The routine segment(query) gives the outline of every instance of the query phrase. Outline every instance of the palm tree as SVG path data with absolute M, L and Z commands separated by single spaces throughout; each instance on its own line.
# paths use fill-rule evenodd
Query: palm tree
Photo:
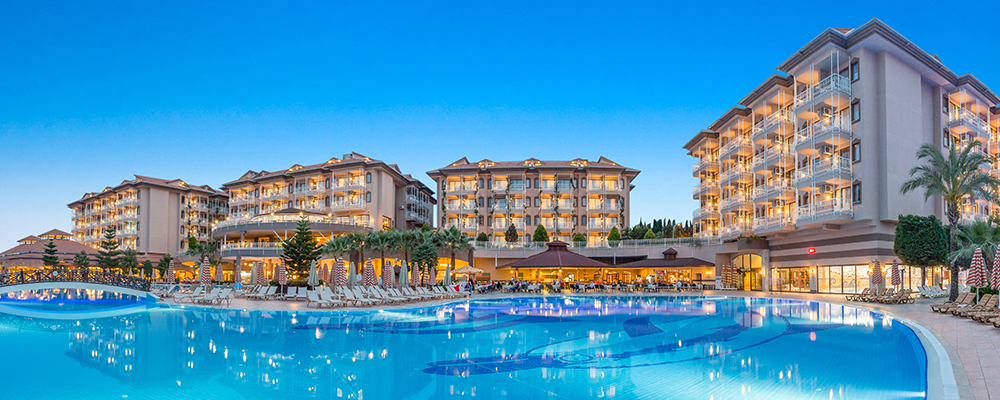
M 404 258 L 409 266 L 410 263 L 410 255 L 417 246 L 422 243 L 421 239 L 418 235 L 418 231 L 408 231 L 396 230 L 390 231 L 393 237 L 394 250 L 398 252 L 400 251 L 404 254 Z
M 987 267 L 992 266 L 994 256 L 996 253 L 997 247 L 1000 242 L 1000 226 L 995 225 L 988 222 L 981 221 L 977 221 L 973 223 L 960 226 L 957 232 L 958 249 L 949 255 L 949 261 L 959 265 L 966 266 L 971 264 L 971 260 L 977 248 L 981 248 Z
M 936 195 L 941 196 L 945 204 L 949 225 L 950 253 L 959 251 L 958 234 L 962 200 L 968 197 L 997 202 L 997 193 L 1000 188 L 1000 180 L 983 171 L 980 167 L 990 165 L 994 158 L 972 150 L 979 146 L 979 142 L 974 140 L 961 149 L 957 143 L 950 146 L 946 157 L 938 147 L 931 144 L 921 145 L 916 154 L 917 160 L 925 160 L 927 164 L 913 167 L 910 171 L 910 180 L 904 182 L 900 189 L 901 195 L 923 188 L 925 201 Z M 951 258 L 951 288 L 950 299 L 955 300 L 958 295 L 958 265 L 955 258 Z
M 451 261 L 446 270 L 446 276 L 450 277 L 451 271 L 455 263 L 456 257 L 456 253 L 460 251 L 469 250 L 473 249 L 472 242 L 473 238 L 461 233 L 456 227 L 453 226 L 446 231 L 440 233 L 439 237 L 439 241 L 442 245 L 441 247 L 449 251 L 450 253 Z
M 185 255 L 194 256 L 201 260 L 202 263 L 209 260 L 218 253 L 218 244 L 211 242 L 199 242 L 192 236 L 188 236 L 188 248 Z
M 393 235 L 388 231 L 373 231 L 368 234 L 366 242 L 371 250 L 378 253 L 380 257 L 380 262 L 381 268 L 386 268 L 385 261 L 385 253 L 393 248 Z

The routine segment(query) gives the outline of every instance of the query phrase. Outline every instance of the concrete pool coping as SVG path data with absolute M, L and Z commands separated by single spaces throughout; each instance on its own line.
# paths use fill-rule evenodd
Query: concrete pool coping
M 955 400 L 972 397 L 960 395 L 964 393 L 971 393 L 972 389 L 958 356 L 950 346 L 944 345 L 945 341 L 934 331 L 913 320 L 899 315 L 884 307 L 870 307 L 878 304 L 840 301 L 841 295 L 820 295 L 804 293 L 779 293 L 706 291 L 704 292 L 670 293 L 517 293 L 499 293 L 479 294 L 470 298 L 441 299 L 424 302 L 383 305 L 378 307 L 343 307 L 330 309 L 306 308 L 303 302 L 281 302 L 277 301 L 255 302 L 244 300 L 225 307 L 214 307 L 170 302 L 169 304 L 185 308 L 236 311 L 250 311 L 320 313 L 416 309 L 446 305 L 471 300 L 486 300 L 508 298 L 557 296 L 570 296 L 593 297 L 630 295 L 640 297 L 670 297 L 683 296 L 740 297 L 801 300 L 812 302 L 821 302 L 846 306 L 867 310 L 888 316 L 903 323 L 915 333 L 924 349 L 927 359 L 927 385 L 926 400 Z M 256 304 L 281 305 L 275 308 L 252 307 Z

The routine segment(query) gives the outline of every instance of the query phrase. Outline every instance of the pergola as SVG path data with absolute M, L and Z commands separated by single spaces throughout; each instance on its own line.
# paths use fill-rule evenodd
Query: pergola
M 563 270 L 574 270 L 587 272 L 587 271 L 604 269 L 611 266 L 607 264 L 570 251 L 567 243 L 560 241 L 554 241 L 547 244 L 548 250 L 517 261 L 499 267 L 498 269 L 513 269 L 517 271 L 521 269 L 550 270 L 557 270 L 560 280 L 563 275 Z

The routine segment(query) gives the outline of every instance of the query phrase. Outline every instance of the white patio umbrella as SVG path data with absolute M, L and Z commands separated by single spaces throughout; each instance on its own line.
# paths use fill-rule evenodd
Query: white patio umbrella
M 347 266 L 348 281 L 347 284 L 348 286 L 353 288 L 357 283 L 357 276 L 354 265 L 348 261 Z
M 409 284 L 408 277 L 408 267 L 405 260 L 401 262 L 400 268 L 401 267 L 399 279 L 399 286 L 404 287 Z
M 449 263 L 446 267 L 446 270 L 442 281 L 444 286 L 450 286 L 452 283 L 451 275 L 452 267 Z
M 251 268 L 250 277 L 249 281 L 251 285 L 256 284 L 258 279 L 257 278 L 258 271 L 257 266 L 257 262 L 252 262 L 251 264 Z
M 319 278 L 318 274 L 315 260 L 311 261 L 309 277 L 307 283 L 309 286 L 314 287 L 319 285 Z

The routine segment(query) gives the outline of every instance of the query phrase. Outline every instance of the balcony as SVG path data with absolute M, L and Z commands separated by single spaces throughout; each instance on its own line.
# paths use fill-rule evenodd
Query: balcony
M 741 135 L 732 139 L 722 146 L 719 152 L 721 159 L 728 159 L 731 154 L 735 152 L 739 154 L 749 154 L 752 150 L 749 137 L 745 135 Z
M 757 217 L 753 219 L 753 230 L 756 232 L 781 230 L 793 225 L 794 221 L 791 213 L 775 212 L 765 217 Z
M 730 238 L 737 237 L 745 235 L 752 233 L 752 229 L 744 223 L 732 223 L 734 224 L 723 225 L 719 230 L 719 235 L 724 238 Z
M 738 193 L 730 196 L 725 199 L 721 200 L 720 205 L 720 209 L 725 212 L 735 209 L 751 210 L 753 208 L 753 204 L 751 200 L 743 193 Z
M 794 198 L 795 187 L 793 186 L 791 181 L 784 179 L 778 179 L 764 185 L 754 187 L 751 193 L 751 195 L 755 202 L 758 202 L 776 197 L 781 198 L 789 197 Z
M 558 181 L 544 180 L 539 182 L 539 188 L 543 191 L 558 191 L 563 192 L 570 191 L 574 189 L 572 183 L 568 181 Z M 605 188 L 604 190 L 609 190 Z
M 574 226 L 571 221 L 561 221 L 557 223 L 553 221 L 549 220 L 542 222 L 542 226 L 549 232 L 554 232 L 558 229 L 560 231 L 564 231 L 573 230 Z
M 718 237 L 718 229 L 714 227 L 710 227 L 705 230 L 694 233 L 694 238 L 705 239 L 713 239 Z
M 262 194 L 261 199 L 267 201 L 267 200 L 282 199 L 286 197 L 286 192 L 281 190 L 275 189 L 277 190 L 268 191 Z
M 750 174 L 752 170 L 749 164 L 734 164 L 731 168 L 723 172 L 719 176 L 719 180 L 722 182 L 728 181 L 734 178 L 739 181 L 743 181 L 745 177 L 747 181 L 750 180 L 750 176 L 744 176 L 744 174 Z
M 463 183 L 452 183 L 445 186 L 445 191 L 449 194 L 470 194 L 475 193 L 478 189 L 478 185 L 474 182 L 467 182 Z
M 983 222 L 988 221 L 989 217 L 989 213 L 982 212 L 975 210 L 968 211 L 962 211 L 960 215 L 960 223 L 965 224 L 976 222 Z
M 590 180 L 588 186 L 588 191 L 596 191 L 615 192 L 620 191 L 621 187 L 618 181 L 612 181 Z
M 990 125 L 976 114 L 965 108 L 952 108 L 949 113 L 949 127 L 953 129 L 962 126 L 972 130 L 982 137 L 990 137 L 992 132 Z
M 475 201 L 456 202 L 458 201 L 446 203 L 445 212 L 451 213 L 460 212 L 474 212 L 477 208 Z
M 206 203 L 196 202 L 186 202 L 185 207 L 185 209 L 189 210 L 200 211 L 205 211 L 207 212 L 209 208 L 207 204 Z
M 116 202 L 116 206 L 120 207 L 123 206 L 134 205 L 138 205 L 138 199 L 135 197 L 127 197 L 120 199 Z
M 798 185 L 808 184 L 810 179 L 816 179 L 825 180 L 824 175 L 829 173 L 842 174 L 848 175 L 852 173 L 852 164 L 848 158 L 837 156 L 831 156 L 827 159 L 819 161 L 807 166 L 801 167 L 796 170 L 793 180 Z M 840 177 L 850 180 L 851 176 Z
M 811 204 L 801 205 L 796 208 L 796 219 L 801 222 L 812 219 L 828 216 L 851 216 L 853 212 L 852 208 L 853 204 L 851 199 L 839 198 L 833 198 L 815 202 Z
M 719 209 L 718 205 L 705 205 L 693 211 L 693 220 L 704 219 L 718 219 L 719 215 Z
M 229 205 L 234 206 L 239 205 L 243 205 L 249 203 L 250 199 L 250 197 L 245 195 L 241 196 L 236 196 L 230 197 L 229 201 Z
M 820 100 L 827 95 L 839 93 L 849 98 L 851 91 L 851 84 L 848 78 L 838 74 L 832 74 L 811 87 L 796 95 L 793 104 L 793 108 L 797 109 L 811 105 L 814 100 Z
M 511 224 L 518 230 L 523 231 L 525 227 L 524 221 L 516 220 L 517 221 L 498 220 L 493 222 L 492 228 L 496 230 L 500 230 L 502 231 L 508 229 Z
M 209 225 L 209 221 L 206 219 L 200 218 L 196 218 L 198 219 L 193 219 L 185 220 L 184 226 L 205 226 Z
M 518 211 L 524 210 L 524 203 L 519 201 L 520 202 L 513 202 L 505 203 L 499 202 L 495 203 L 493 210 L 495 212 Z
M 794 157 L 795 155 L 789 145 L 785 144 L 776 144 L 754 156 L 752 163 L 753 168 L 755 170 L 776 164 L 781 165 L 794 165 Z
M 406 211 L 405 216 L 406 220 L 415 221 L 421 221 L 426 222 L 430 220 L 429 215 L 420 213 L 415 211 Z
M 119 237 L 133 237 L 138 236 L 138 230 L 134 228 L 124 228 L 126 229 L 121 229 L 116 231 L 116 236 Z
M 137 215 L 134 213 L 126 213 L 122 214 L 118 214 L 112 219 L 116 222 L 133 221 L 137 221 L 138 219 Z
M 345 201 L 341 202 L 335 202 L 331 203 L 330 209 L 335 211 L 356 210 L 364 209 L 366 205 L 365 202 L 359 201 Z
M 842 133 L 847 134 L 851 134 L 851 123 L 848 118 L 838 115 L 831 115 L 817 121 L 810 126 L 799 129 L 796 133 L 795 138 L 795 144 L 800 150 L 806 148 L 809 143 L 813 142 L 817 143 L 826 141 L 832 137 Z
M 704 170 L 718 170 L 719 166 L 719 162 L 717 157 L 711 156 L 705 156 L 700 158 L 693 166 L 693 172 L 696 176 L 700 172 Z
M 587 206 L 587 210 L 600 210 L 619 211 L 619 205 L 615 202 L 603 202 L 595 201 L 593 202 L 589 202 Z
M 311 195 L 320 195 L 324 193 L 325 189 L 322 185 L 309 185 L 311 186 L 306 186 L 297 191 L 296 195 L 310 196 Z
M 693 190 L 693 194 L 694 198 L 699 198 L 701 194 L 706 193 L 718 193 L 719 189 L 718 181 L 714 180 L 706 180 L 694 186 Z
M 525 190 L 523 182 L 524 181 L 518 180 L 510 182 L 506 181 L 494 181 L 492 186 L 492 190 L 495 191 L 505 192 L 506 191 L 521 191 Z
M 340 191 L 359 190 L 365 188 L 365 181 L 360 177 L 350 179 L 338 179 L 333 182 L 332 189 L 335 191 Z
M 588 221 L 587 228 L 591 230 L 602 231 L 610 231 L 613 227 L 617 227 L 618 225 L 617 221 L 611 220 L 592 220 L 594 219 Z
M 570 200 L 559 201 L 543 200 L 540 208 L 544 211 L 553 211 L 557 208 L 563 211 L 571 211 L 575 208 Z

